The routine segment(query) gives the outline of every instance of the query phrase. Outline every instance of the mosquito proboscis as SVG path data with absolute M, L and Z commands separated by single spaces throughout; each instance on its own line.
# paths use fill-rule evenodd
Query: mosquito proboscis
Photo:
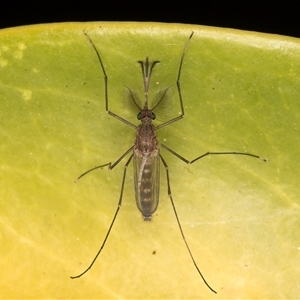
M 129 158 L 125 164 L 124 169 L 119 200 L 118 205 L 111 223 L 99 250 L 91 263 L 86 270 L 76 276 L 70 277 L 73 279 L 80 277 L 90 270 L 104 247 L 118 214 L 122 203 L 125 180 L 128 166 L 133 159 L 134 173 L 134 185 L 136 202 L 137 206 L 145 221 L 150 221 L 153 214 L 156 210 L 159 202 L 160 172 L 160 160 L 165 168 L 167 183 L 167 190 L 179 229 L 184 242 L 191 259 L 197 271 L 205 284 L 212 292 L 217 293 L 208 283 L 201 272 L 195 260 L 185 237 L 172 196 L 170 182 L 168 166 L 164 158 L 160 153 L 160 147 L 168 151 L 187 164 L 191 164 L 208 155 L 242 155 L 257 158 L 266 161 L 266 159 L 254 154 L 242 152 L 207 152 L 199 156 L 192 160 L 188 160 L 157 140 L 156 131 L 182 119 L 184 115 L 184 109 L 180 83 L 181 72 L 186 52 L 193 36 L 194 32 L 191 33 L 184 47 L 179 64 L 176 84 L 179 98 L 181 113 L 177 116 L 154 127 L 152 122 L 156 117 L 154 111 L 165 98 L 169 88 L 164 90 L 156 104 L 150 108 L 148 98 L 152 72 L 154 67 L 161 62 L 157 60 L 151 62 L 147 56 L 145 60 L 138 61 L 142 71 L 144 90 L 144 103 L 141 107 L 137 98 L 130 88 L 126 87 L 128 90 L 130 98 L 139 110 L 137 117 L 141 122 L 138 126 L 109 110 L 108 83 L 108 77 L 101 57 L 94 43 L 88 34 L 84 32 L 85 35 L 94 49 L 101 67 L 104 77 L 104 89 L 105 109 L 108 114 L 126 124 L 136 130 L 136 135 L 135 144 L 126 151 L 113 163 L 110 162 L 93 168 L 85 172 L 76 179 L 78 180 L 90 172 L 100 168 L 106 167 L 110 170 L 114 169 L 126 155 L 130 154 Z

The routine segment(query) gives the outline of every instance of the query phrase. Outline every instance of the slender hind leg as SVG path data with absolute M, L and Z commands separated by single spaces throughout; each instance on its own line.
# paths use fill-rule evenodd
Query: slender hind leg
M 177 212 L 175 206 L 172 196 L 170 184 L 169 173 L 167 164 L 161 155 L 160 156 L 161 160 L 165 168 L 166 172 L 167 183 L 168 193 L 172 206 L 176 219 L 178 225 L 180 230 L 181 235 L 183 239 L 187 249 L 194 265 L 202 279 L 207 286 L 212 292 L 217 293 L 207 282 L 201 272 L 194 258 L 187 242 L 181 226 Z
M 105 245 L 112 228 L 117 217 L 117 216 L 122 204 L 123 195 L 124 187 L 126 176 L 127 168 L 132 159 L 133 155 L 134 154 L 132 154 L 126 163 L 124 167 L 123 177 L 121 187 L 120 195 L 118 205 L 116 210 L 112 221 L 107 232 L 105 237 L 99 250 L 91 263 L 87 269 L 78 275 L 76 276 L 71 276 L 70 278 L 72 279 L 79 278 L 83 275 L 90 270 L 100 254 Z M 117 165 L 116 164 L 119 160 L 117 162 L 112 165 L 113 166 Z M 105 165 L 111 165 L 109 164 L 111 163 L 107 164 Z M 125 155 L 121 156 L 124 157 L 124 156 Z M 96 168 L 92 169 L 93 170 Z M 88 172 L 84 173 L 85 174 Z

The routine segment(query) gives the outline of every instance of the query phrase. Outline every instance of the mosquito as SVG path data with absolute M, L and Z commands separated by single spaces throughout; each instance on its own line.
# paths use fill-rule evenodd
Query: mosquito
M 104 78 L 104 91 L 105 109 L 108 114 L 136 130 L 136 136 L 135 143 L 126 151 L 113 163 L 110 162 L 90 169 L 79 176 L 77 180 L 94 170 L 105 167 L 112 171 L 127 155 L 131 154 L 125 164 L 124 168 L 118 205 L 111 223 L 99 250 L 87 269 L 78 275 L 70 277 L 73 279 L 79 278 L 91 269 L 104 247 L 114 224 L 122 204 L 123 194 L 126 176 L 127 168 L 133 159 L 134 175 L 134 184 L 136 204 L 145 221 L 150 221 L 153 214 L 157 209 L 159 201 L 160 175 L 160 160 L 165 168 L 168 193 L 178 226 L 183 240 L 190 257 L 198 273 L 207 287 L 213 292 L 217 293 L 208 283 L 201 272 L 195 260 L 185 237 L 172 196 L 170 184 L 169 172 L 169 168 L 164 158 L 160 153 L 160 148 L 165 149 L 187 164 L 192 164 L 200 159 L 209 155 L 242 155 L 260 159 L 266 162 L 266 159 L 254 154 L 242 152 L 207 152 L 191 160 L 186 159 L 167 146 L 159 142 L 157 136 L 156 131 L 180 120 L 184 117 L 184 109 L 180 83 L 181 73 L 186 52 L 193 36 L 194 32 L 191 33 L 184 47 L 179 64 L 176 84 L 181 111 L 179 115 L 156 126 L 152 124 L 156 117 L 154 111 L 165 98 L 170 87 L 165 89 L 156 104 L 150 108 L 148 99 L 150 86 L 151 77 L 153 70 L 161 61 L 156 60 L 151 62 L 147 56 L 145 60 L 137 61 L 141 68 L 144 88 L 144 103 L 142 107 L 133 91 L 127 87 L 131 99 L 139 111 L 137 118 L 141 123 L 136 125 L 109 110 L 108 81 L 108 77 L 100 54 L 92 40 L 88 34 L 84 32 L 86 37 L 92 46 L 97 56 Z

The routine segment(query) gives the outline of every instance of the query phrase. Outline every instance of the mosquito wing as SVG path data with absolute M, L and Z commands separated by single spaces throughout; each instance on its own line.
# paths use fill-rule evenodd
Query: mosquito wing
M 156 210 L 158 205 L 159 199 L 160 174 L 159 163 L 159 152 L 160 151 L 156 150 L 150 153 L 145 153 L 142 155 L 134 155 L 133 160 L 134 172 L 134 176 L 135 194 L 137 206 L 144 218 L 144 220 L 151 220 L 151 216 Z

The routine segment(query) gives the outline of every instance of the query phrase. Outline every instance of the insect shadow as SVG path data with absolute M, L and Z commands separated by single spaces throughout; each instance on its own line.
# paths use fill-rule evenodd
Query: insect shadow
M 176 83 L 180 104 L 181 114 L 155 127 L 152 122 L 156 117 L 154 111 L 166 97 L 169 88 L 166 88 L 161 94 L 159 99 L 153 107 L 149 107 L 149 103 L 148 99 L 151 76 L 154 67 L 161 62 L 157 60 L 151 62 L 147 56 L 145 60 L 137 61 L 140 65 L 142 73 L 144 89 L 144 104 L 140 107 L 137 97 L 131 89 L 127 87 L 131 99 L 139 111 L 136 118 L 142 122 L 136 125 L 109 110 L 108 83 L 108 77 L 101 57 L 95 45 L 92 40 L 86 32 L 83 32 L 94 49 L 104 76 L 104 89 L 105 109 L 108 114 L 126 124 L 136 130 L 136 136 L 135 143 L 113 163 L 110 162 L 93 168 L 85 172 L 78 177 L 76 181 L 92 171 L 107 166 L 109 170 L 114 169 L 124 157 L 131 154 L 125 165 L 123 175 L 119 200 L 118 205 L 113 218 L 106 235 L 99 250 L 91 263 L 86 270 L 76 276 L 70 277 L 73 279 L 80 277 L 90 270 L 104 247 L 113 226 L 122 204 L 123 194 L 127 168 L 133 159 L 134 175 L 134 184 L 136 204 L 145 221 L 150 221 L 151 217 L 158 207 L 160 182 L 160 160 L 165 168 L 168 193 L 180 232 L 188 252 L 193 263 L 203 281 L 212 292 L 217 293 L 207 282 L 201 272 L 195 260 L 188 244 L 185 238 L 174 203 L 171 191 L 168 166 L 165 160 L 160 153 L 160 147 L 168 151 L 187 164 L 192 164 L 200 159 L 209 155 L 242 155 L 257 158 L 266 161 L 266 159 L 254 154 L 242 152 L 207 152 L 197 157 L 192 160 L 188 160 L 157 140 L 156 131 L 182 119 L 184 115 L 184 109 L 180 83 L 181 72 L 185 55 L 194 33 L 192 32 L 187 41 L 183 50 L 179 64 L 177 79 Z

